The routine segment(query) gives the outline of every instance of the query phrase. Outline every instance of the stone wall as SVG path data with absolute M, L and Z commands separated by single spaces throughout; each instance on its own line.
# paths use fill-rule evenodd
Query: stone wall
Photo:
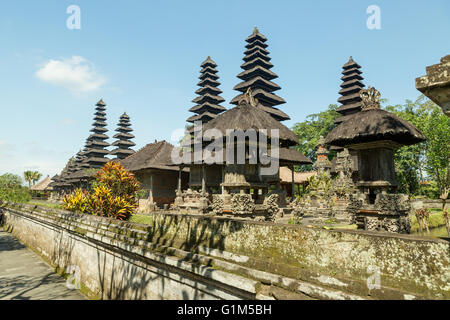
M 6 224 L 16 237 L 39 253 L 54 265 L 64 269 L 70 265 L 80 266 L 82 283 L 92 293 L 103 298 L 150 299 L 200 299 L 204 298 L 235 299 L 416 299 L 450 299 L 450 247 L 447 241 L 361 231 L 335 231 L 307 228 L 297 225 L 286 225 L 199 216 L 156 213 L 152 215 L 152 225 L 142 225 L 30 206 L 7 204 L 2 209 L 6 216 Z M 372 280 L 377 278 L 376 269 L 380 271 L 379 287 Z
M 438 199 L 413 199 L 415 200 L 411 200 L 411 204 L 412 208 L 417 209 L 417 208 L 434 209 L 442 209 L 443 201 L 444 200 Z M 446 199 L 446 208 L 450 208 L 450 199 Z

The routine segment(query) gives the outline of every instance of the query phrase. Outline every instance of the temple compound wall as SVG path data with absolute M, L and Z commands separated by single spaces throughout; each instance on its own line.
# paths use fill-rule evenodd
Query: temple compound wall
M 141 225 L 35 206 L 6 203 L 1 208 L 6 228 L 23 243 L 36 252 L 55 267 L 65 271 L 70 266 L 78 266 L 83 290 L 92 296 L 105 299 L 425 299 L 450 299 L 450 242 L 440 239 L 427 239 L 403 235 L 363 231 L 336 231 L 308 228 L 302 226 L 188 215 L 153 213 L 151 225 Z

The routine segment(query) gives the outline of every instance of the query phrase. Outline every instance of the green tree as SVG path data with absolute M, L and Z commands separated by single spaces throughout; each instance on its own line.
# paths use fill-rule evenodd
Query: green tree
M 42 174 L 41 173 L 37 171 L 33 171 L 32 174 L 32 182 L 34 186 L 36 182 L 39 181 L 42 176 Z
M 29 189 L 31 187 L 33 180 L 33 171 L 28 171 L 30 170 L 26 171 L 25 171 L 23 175 L 24 175 L 25 182 L 26 181 L 27 181 L 29 185 Z
M 0 176 L 0 188 L 17 188 L 21 186 L 22 184 L 22 180 L 20 176 L 9 173 L 7 173 Z
M 9 173 L 7 173 L 0 176 L 0 201 L 22 202 L 26 202 L 30 200 L 30 197 L 28 188 L 22 186 L 22 180 L 20 176 Z
M 385 109 L 396 114 L 400 117 L 410 122 L 423 132 L 427 139 L 425 142 L 418 144 L 401 148 L 395 154 L 396 173 L 400 186 L 400 191 L 415 194 L 422 193 L 419 183 L 432 178 L 437 184 L 441 195 L 448 194 L 450 186 L 450 118 L 445 116 L 442 112 L 440 108 L 422 95 L 416 101 L 406 100 L 404 105 L 387 106 Z
M 314 162 L 317 158 L 316 153 L 317 144 L 320 136 L 326 137 L 329 132 L 336 126 L 334 123 L 335 119 L 339 117 L 339 113 L 335 112 L 338 106 L 335 104 L 330 104 L 328 108 L 325 111 L 307 116 L 305 121 L 297 123 L 293 126 L 293 130 L 299 138 L 300 145 L 296 148 L 301 152 L 308 157 Z M 336 152 L 330 150 L 329 159 L 335 158 Z M 311 170 L 312 166 L 308 165 L 303 168 L 305 170 Z

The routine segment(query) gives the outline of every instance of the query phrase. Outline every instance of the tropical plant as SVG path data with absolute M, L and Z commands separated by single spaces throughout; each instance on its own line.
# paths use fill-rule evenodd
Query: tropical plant
M 29 185 L 29 187 L 30 189 L 33 181 L 33 177 L 34 177 L 33 171 L 28 171 L 30 170 L 26 171 L 25 171 L 23 175 L 24 175 L 25 182 L 26 181 L 27 181 Z
M 64 208 L 71 211 L 85 213 L 95 215 L 115 218 L 121 220 L 129 220 L 138 203 L 137 196 L 137 192 L 139 188 L 139 184 L 133 174 L 124 169 L 120 163 L 108 162 L 103 168 L 96 173 L 96 179 L 92 186 L 93 190 L 89 192 L 78 189 L 64 198 Z
M 31 175 L 32 183 L 34 186 L 36 182 L 39 181 L 42 176 L 42 174 L 41 173 L 37 171 L 33 171 Z
M 86 211 L 88 204 L 88 195 L 87 191 L 84 191 L 80 189 L 75 189 L 71 194 L 67 195 L 64 199 L 64 203 L 63 208 L 74 212 L 86 213 Z

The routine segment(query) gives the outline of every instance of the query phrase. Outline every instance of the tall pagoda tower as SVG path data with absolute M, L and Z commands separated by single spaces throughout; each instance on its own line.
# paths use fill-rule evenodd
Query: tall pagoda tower
M 81 150 L 76 154 L 75 159 L 75 171 L 77 171 L 88 168 L 88 164 L 85 162 L 84 161 L 86 158 L 83 151 Z
M 350 55 L 349 61 L 343 65 L 342 78 L 341 76 L 342 82 L 341 87 L 342 89 L 338 92 L 342 96 L 337 100 L 342 105 L 336 110 L 341 116 L 335 120 L 335 123 L 338 124 L 346 120 L 351 115 L 361 110 L 362 101 L 358 92 L 366 86 L 361 82 L 365 78 L 361 77 L 362 71 L 360 71 L 361 66 L 355 62 Z
M 284 99 L 273 93 L 282 88 L 270 80 L 278 78 L 276 74 L 270 70 L 273 66 L 268 55 L 269 51 L 265 48 L 269 46 L 266 44 L 267 38 L 259 32 L 255 26 L 253 33 L 245 40 L 248 44 L 244 47 L 247 49 L 244 53 L 244 63 L 240 66 L 244 71 L 236 76 L 243 81 L 237 85 L 232 89 L 242 92 L 231 100 L 231 104 L 238 105 L 243 98 L 244 93 L 250 88 L 255 98 L 259 100 L 262 108 L 274 118 L 279 121 L 290 120 L 289 116 L 274 106 L 286 103 Z
M 120 117 L 117 129 L 114 131 L 119 132 L 112 137 L 118 139 L 111 145 L 118 147 L 110 152 L 111 155 L 115 155 L 117 160 L 121 160 L 136 152 L 130 148 L 136 145 L 131 141 L 135 136 L 129 132 L 134 131 L 131 127 L 130 120 L 129 116 L 124 112 Z
M 196 114 L 187 119 L 188 122 L 194 123 L 194 121 L 200 121 L 205 123 L 217 117 L 216 116 L 227 109 L 219 104 L 225 101 L 220 95 L 222 92 L 218 87 L 221 83 L 217 81 L 219 77 L 217 74 L 217 65 L 209 56 L 201 63 L 200 82 L 198 83 L 199 89 L 194 92 L 200 96 L 191 101 L 197 105 L 188 110 Z
M 96 110 L 94 119 L 93 128 L 89 131 L 94 132 L 87 139 L 87 144 L 86 146 L 87 150 L 83 153 L 86 157 L 85 162 L 88 163 L 90 168 L 100 168 L 110 160 L 104 156 L 109 155 L 109 151 L 105 148 L 109 147 L 109 143 L 105 141 L 109 138 L 105 133 L 109 130 L 106 129 L 106 116 L 105 109 L 106 105 L 102 99 L 96 104 Z

